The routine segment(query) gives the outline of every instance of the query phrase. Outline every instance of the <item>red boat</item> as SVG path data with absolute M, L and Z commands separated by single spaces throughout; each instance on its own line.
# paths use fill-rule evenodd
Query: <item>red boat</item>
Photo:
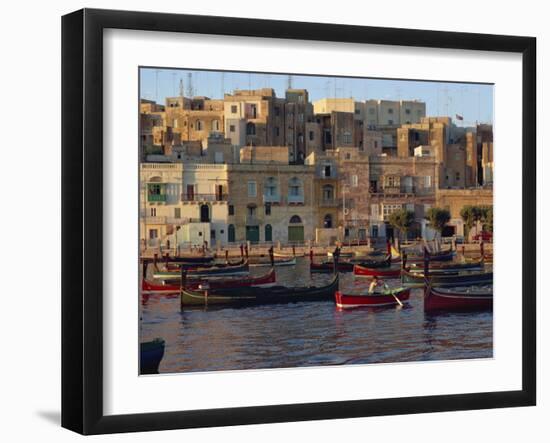
M 338 290 L 335 295 L 336 304 L 338 308 L 373 307 L 393 306 L 402 304 L 403 301 L 408 301 L 410 294 L 410 289 L 402 288 L 397 288 L 381 292 L 375 292 L 371 294 L 344 294 Z
M 368 277 L 372 277 L 376 276 L 379 277 L 396 278 L 401 275 L 401 267 L 379 268 L 372 268 L 363 266 L 356 264 L 353 269 L 354 276 Z
M 492 309 L 493 305 L 493 288 L 475 286 L 451 288 L 434 288 L 430 285 L 427 285 L 424 294 L 424 311 L 452 310 L 471 310 Z
M 186 288 L 191 289 L 198 289 L 200 285 L 208 284 L 209 287 L 213 289 L 228 288 L 234 288 L 250 286 L 260 286 L 276 282 L 276 276 L 275 271 L 273 268 L 266 274 L 255 277 L 221 278 L 214 278 L 206 280 L 195 280 L 187 279 L 186 284 Z M 157 283 L 149 281 L 144 278 L 142 280 L 142 294 L 155 293 L 163 293 L 168 294 L 180 292 L 180 284 L 173 284 Z

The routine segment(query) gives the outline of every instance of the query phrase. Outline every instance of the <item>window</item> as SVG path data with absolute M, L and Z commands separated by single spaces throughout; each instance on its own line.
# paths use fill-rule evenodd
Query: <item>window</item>
M 391 120 L 388 120 L 388 125 L 393 125 L 393 120 L 389 119 Z
M 196 129 L 197 131 L 201 131 L 204 130 L 204 124 L 201 120 L 197 120 L 196 123 Z
M 215 158 L 214 159 L 215 163 L 223 163 L 223 152 L 215 152 L 214 155 Z
M 334 187 L 331 185 L 324 185 L 322 189 L 322 197 L 325 202 L 328 201 L 332 201 L 334 198 Z
M 232 105 L 231 108 L 231 112 L 232 114 L 236 114 L 238 112 L 238 108 L 237 105 Z
M 256 127 L 254 123 L 250 122 L 246 124 L 246 134 L 249 135 L 256 135 Z
M 378 148 L 378 141 L 375 140 L 374 143 L 374 147 L 375 149 Z
M 344 132 L 343 137 L 343 143 L 347 144 L 351 144 L 352 142 L 352 134 L 349 132 Z
M 220 121 L 218 120 L 213 120 L 211 123 L 211 130 L 214 131 L 220 131 Z
M 309 131 L 309 140 L 312 141 L 314 140 L 314 133 L 313 131 Z
M 331 177 L 331 165 L 325 165 L 324 170 L 324 177 Z
M 402 209 L 402 205 L 400 204 L 383 204 L 383 212 L 384 220 L 388 220 L 387 219 L 391 213 L 398 211 Z
M 298 122 L 303 123 L 304 119 L 304 114 L 300 113 L 298 115 Z
M 388 109 L 388 114 L 393 114 L 394 113 L 392 108 Z
M 387 176 L 385 179 L 385 186 L 391 188 L 400 186 L 400 177 L 398 176 Z
M 411 114 L 411 110 L 409 109 L 405 109 L 405 114 L 410 115 Z
M 257 193 L 256 188 L 256 182 L 254 181 L 249 181 L 248 184 L 248 196 L 251 197 L 256 197 Z
M 358 185 L 358 176 L 356 175 L 352 175 L 351 178 L 351 186 L 353 187 L 357 187 Z
M 278 194 L 277 183 L 276 179 L 273 177 L 269 177 L 266 181 L 264 187 L 264 194 L 268 199 L 276 198 Z
M 368 112 L 372 115 L 375 114 L 375 108 L 369 108 Z
M 174 208 L 174 218 L 178 219 L 181 218 L 181 208 Z
M 150 229 L 149 232 L 149 238 L 152 239 L 157 239 L 158 237 L 158 230 L 156 229 Z
M 265 202 L 265 215 L 267 216 L 271 215 L 271 203 L 267 202 L 266 204 Z
M 289 223 L 292 224 L 298 224 L 302 223 L 302 222 L 301 218 L 297 215 L 294 215 L 290 218 Z
M 280 114 L 280 109 L 279 107 L 275 107 L 274 110 L 274 112 L 275 116 L 279 116 Z
M 293 177 L 289 182 L 289 197 L 299 197 L 303 195 L 302 183 L 301 180 L 296 177 Z
M 211 240 L 215 240 L 216 236 L 216 232 L 213 228 L 210 232 Z
M 256 206 L 255 206 L 252 205 L 247 207 L 247 213 L 249 217 L 254 217 L 256 214 Z
M 231 132 L 235 132 L 236 128 L 235 129 L 235 125 L 230 125 L 229 130 Z
M 333 226 L 332 215 L 330 214 L 326 214 L 324 217 L 323 223 L 323 227 L 326 228 L 332 228 Z
M 351 153 L 347 152 L 345 156 L 346 160 L 350 160 L 351 158 Z
M 431 188 L 431 176 L 425 176 L 424 179 L 424 187 L 427 188 Z
M 460 181 L 460 172 L 456 172 L 455 175 L 455 179 L 456 181 Z
M 233 216 L 235 211 L 234 210 L 234 205 L 228 205 L 228 214 L 229 216 Z
M 150 208 L 150 216 L 152 217 L 156 217 L 156 208 Z
M 356 108 L 354 112 L 357 116 L 358 115 L 360 114 L 360 109 Z
M 275 135 L 277 138 L 280 134 L 280 130 L 279 127 L 275 127 Z

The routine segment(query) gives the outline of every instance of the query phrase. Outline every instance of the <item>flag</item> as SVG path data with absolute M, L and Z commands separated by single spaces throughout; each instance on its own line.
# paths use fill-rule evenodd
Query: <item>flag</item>
M 456 114 L 456 119 L 461 121 L 464 120 L 463 116 L 458 114 Z

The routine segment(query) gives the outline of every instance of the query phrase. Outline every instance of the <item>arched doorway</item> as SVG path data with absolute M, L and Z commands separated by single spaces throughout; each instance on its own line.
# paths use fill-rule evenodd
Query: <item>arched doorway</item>
M 304 228 L 301 218 L 297 215 L 295 215 L 290 218 L 289 222 L 288 231 L 288 241 L 293 242 L 304 242 Z
M 235 241 L 235 228 L 233 224 L 230 224 L 228 227 L 228 242 L 230 243 L 234 243 Z
M 272 240 L 272 226 L 269 224 L 268 223 L 265 227 L 265 241 L 267 242 L 271 242 Z
M 326 214 L 323 221 L 323 227 L 326 228 L 332 228 L 333 226 L 333 219 L 331 214 Z
M 210 209 L 208 205 L 204 204 L 200 206 L 200 221 L 203 222 L 210 222 Z

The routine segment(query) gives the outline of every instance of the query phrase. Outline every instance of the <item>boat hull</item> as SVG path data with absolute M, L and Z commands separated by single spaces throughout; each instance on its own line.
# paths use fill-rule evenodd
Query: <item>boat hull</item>
M 334 294 L 338 289 L 339 278 L 337 275 L 330 284 L 322 287 L 310 287 L 292 288 L 281 286 L 273 286 L 265 288 L 259 288 L 255 286 L 244 287 L 235 289 L 220 289 L 209 291 L 203 291 L 191 290 L 186 288 L 182 289 L 180 295 L 182 308 L 191 307 L 222 306 L 226 305 L 233 306 L 240 306 L 270 304 L 293 303 L 311 301 L 322 301 L 333 300 Z
M 439 286 L 459 286 L 485 284 L 491 283 L 493 280 L 493 272 L 465 272 L 457 271 L 455 272 L 451 272 L 436 274 L 429 274 L 429 280 L 431 284 Z M 424 287 L 426 280 L 423 272 L 418 272 L 412 273 L 404 269 L 401 274 L 402 284 L 411 287 Z
M 156 339 L 149 342 L 140 343 L 140 374 L 158 374 L 159 365 L 164 355 L 165 347 L 165 341 L 162 339 Z
M 424 310 L 429 312 L 434 311 L 441 311 L 482 310 L 492 309 L 493 305 L 493 293 L 473 293 L 469 294 L 450 291 L 443 291 L 435 289 L 430 286 L 425 289 L 424 306 Z
M 204 280 L 186 280 L 186 286 L 190 289 L 197 289 L 202 284 L 208 282 L 209 287 L 213 289 L 222 288 L 235 288 L 247 286 L 260 285 L 267 285 L 275 283 L 276 279 L 275 271 L 272 269 L 270 272 L 264 275 L 256 277 L 236 278 L 224 279 L 226 278 L 219 278 Z M 142 294 L 158 293 L 175 294 L 179 293 L 181 288 L 179 283 L 169 284 L 171 283 L 157 283 L 142 279 Z
M 401 274 L 401 267 L 385 268 L 374 268 L 366 267 L 359 265 L 355 265 L 353 269 L 354 276 L 365 277 L 372 277 L 376 276 L 379 277 L 394 278 L 398 278 Z
M 410 294 L 410 289 L 401 288 L 394 291 L 390 294 L 386 293 L 357 295 L 347 295 L 337 291 L 335 295 L 336 307 L 344 309 L 362 307 L 378 307 L 395 306 L 399 304 L 396 298 L 402 302 L 408 301 Z

